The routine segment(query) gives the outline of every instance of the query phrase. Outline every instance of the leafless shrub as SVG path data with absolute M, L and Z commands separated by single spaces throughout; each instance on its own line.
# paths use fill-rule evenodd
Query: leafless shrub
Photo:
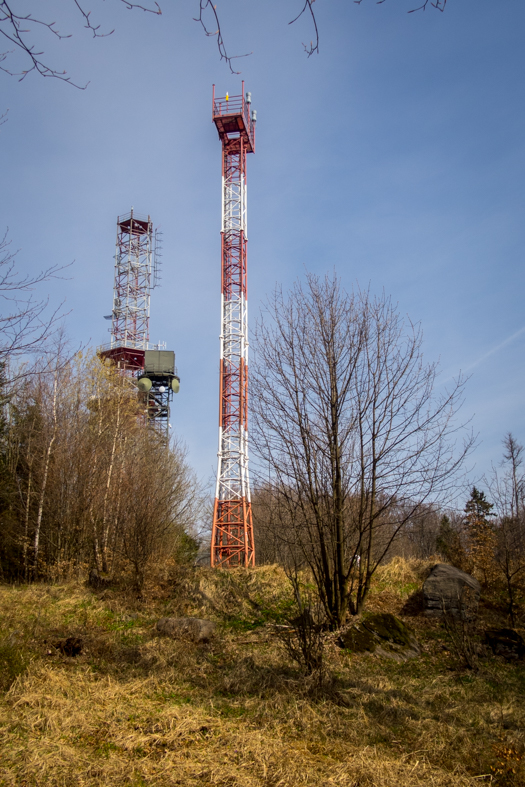
M 465 587 L 461 596 L 458 596 L 457 606 L 459 613 L 454 615 L 450 611 L 444 598 L 442 602 L 443 622 L 451 644 L 452 650 L 460 666 L 476 672 L 479 668 L 479 660 L 474 638 L 474 623 L 470 613 L 473 603 L 473 593 L 470 588 Z
M 324 656 L 324 643 L 326 626 L 323 627 L 324 611 L 315 588 L 301 581 L 299 575 L 295 573 L 288 576 L 293 588 L 298 614 L 288 620 L 288 628 L 277 628 L 278 636 L 290 658 L 298 664 L 309 676 L 315 673 L 319 682 L 323 681 L 325 669 Z

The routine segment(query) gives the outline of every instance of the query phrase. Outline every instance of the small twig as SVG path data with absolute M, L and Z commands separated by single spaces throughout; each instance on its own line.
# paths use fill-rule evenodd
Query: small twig
M 158 3 L 154 2 L 156 10 L 147 7 L 140 4 L 129 2 L 129 0 L 120 0 L 125 5 L 128 10 L 138 9 L 149 13 L 153 13 L 157 15 L 162 15 L 162 11 Z
M 429 5 L 442 12 L 444 11 L 446 6 L 447 0 L 424 0 L 421 6 L 411 9 L 406 13 L 413 13 L 413 12 L 426 9 L 428 5 Z M 376 0 L 376 4 L 381 4 L 387 1 L 385 0 Z M 354 4 L 361 4 L 362 0 L 354 0 Z
M 229 67 L 232 74 L 238 74 L 242 72 L 235 71 L 232 64 L 232 60 L 237 59 L 251 55 L 253 53 L 248 53 L 241 55 L 230 56 L 227 53 L 222 34 L 220 22 L 217 12 L 216 7 L 211 0 L 199 0 L 199 16 L 193 19 L 201 24 L 206 36 L 211 37 L 217 37 L 217 44 L 221 60 L 225 60 Z M 216 29 L 210 30 L 207 26 L 204 20 L 204 13 L 208 8 L 214 16 L 216 25 Z
M 424 0 L 423 4 L 417 8 L 411 10 L 407 13 L 412 13 L 421 10 L 425 10 L 429 4 L 436 9 L 442 12 L 445 10 L 447 0 Z M 384 0 L 379 1 L 384 2 Z
M 319 54 L 319 34 L 315 15 L 312 8 L 312 4 L 316 0 L 305 0 L 305 3 L 302 9 L 296 18 L 292 20 L 289 24 L 294 24 L 308 9 L 311 15 L 315 32 L 315 44 L 312 40 L 309 46 L 303 43 L 303 46 L 309 58 L 316 50 Z
M 114 29 L 107 33 L 99 32 L 101 25 L 93 26 L 90 19 L 91 11 L 85 11 L 81 6 L 78 0 L 73 0 L 73 1 L 84 18 L 85 22 L 85 28 L 92 31 L 94 37 L 106 37 L 114 33 Z

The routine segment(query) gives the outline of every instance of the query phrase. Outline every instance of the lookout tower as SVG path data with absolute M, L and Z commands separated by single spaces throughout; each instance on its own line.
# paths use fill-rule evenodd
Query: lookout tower
M 158 236 L 154 232 L 151 217 L 135 214 L 132 207 L 130 213 L 118 217 L 112 313 L 105 319 L 111 319 L 111 343 L 99 349 L 99 355 L 114 362 L 121 371 L 131 376 L 144 365 L 144 352 L 148 348 L 149 336 L 150 292 L 156 283 L 158 264 Z
M 98 355 L 103 359 L 114 364 L 121 374 L 135 379 L 139 392 L 139 399 L 145 422 L 157 429 L 165 439 L 169 441 L 170 402 L 173 394 L 178 392 L 180 382 L 175 365 L 175 352 L 165 350 L 165 344 L 149 344 L 150 292 L 159 282 L 160 252 L 160 233 L 153 229 L 152 217 L 135 214 L 133 207 L 130 212 L 117 218 L 117 232 L 112 314 L 105 317 L 111 321 L 111 342 L 98 348 Z

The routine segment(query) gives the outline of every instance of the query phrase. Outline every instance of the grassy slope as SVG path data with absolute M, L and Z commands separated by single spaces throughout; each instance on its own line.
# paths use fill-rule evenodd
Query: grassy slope
M 350 655 L 328 644 L 329 678 L 321 688 L 311 685 L 289 661 L 266 620 L 284 614 L 290 603 L 283 577 L 277 568 L 261 568 L 249 573 L 200 571 L 200 593 L 190 580 L 182 580 L 173 594 L 154 588 L 140 604 L 111 591 L 98 595 L 79 585 L 0 588 L 0 663 L 4 684 L 0 697 L 0 785 L 235 785 L 239 787 L 325 785 L 396 787 L 495 784 L 525 786 L 525 771 L 520 757 L 524 742 L 524 668 L 491 658 L 483 661 L 477 674 L 457 669 L 457 658 L 446 647 L 446 634 L 439 624 L 420 618 L 408 619 L 424 647 L 421 658 L 402 664 L 365 655 Z M 221 633 L 212 645 L 197 646 L 154 637 L 153 624 L 161 615 L 194 613 L 221 621 Z M 369 607 L 399 613 L 407 596 L 419 586 L 421 566 L 399 562 L 383 570 Z M 85 650 L 76 658 L 63 657 L 52 646 L 59 638 L 73 635 L 82 637 Z

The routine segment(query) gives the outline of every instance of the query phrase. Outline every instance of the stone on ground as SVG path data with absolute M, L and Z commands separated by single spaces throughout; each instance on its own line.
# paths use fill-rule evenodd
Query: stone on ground
M 211 621 L 192 617 L 182 618 L 173 618 L 167 617 L 159 620 L 156 625 L 157 632 L 175 639 L 185 639 L 195 643 L 206 643 L 211 639 L 215 631 L 217 624 Z
M 420 649 L 414 634 L 400 619 L 389 613 L 376 613 L 367 615 L 341 634 L 339 644 L 343 647 L 354 652 L 370 652 L 376 655 L 394 659 L 398 661 L 405 661 L 410 658 L 414 658 L 419 655 Z

